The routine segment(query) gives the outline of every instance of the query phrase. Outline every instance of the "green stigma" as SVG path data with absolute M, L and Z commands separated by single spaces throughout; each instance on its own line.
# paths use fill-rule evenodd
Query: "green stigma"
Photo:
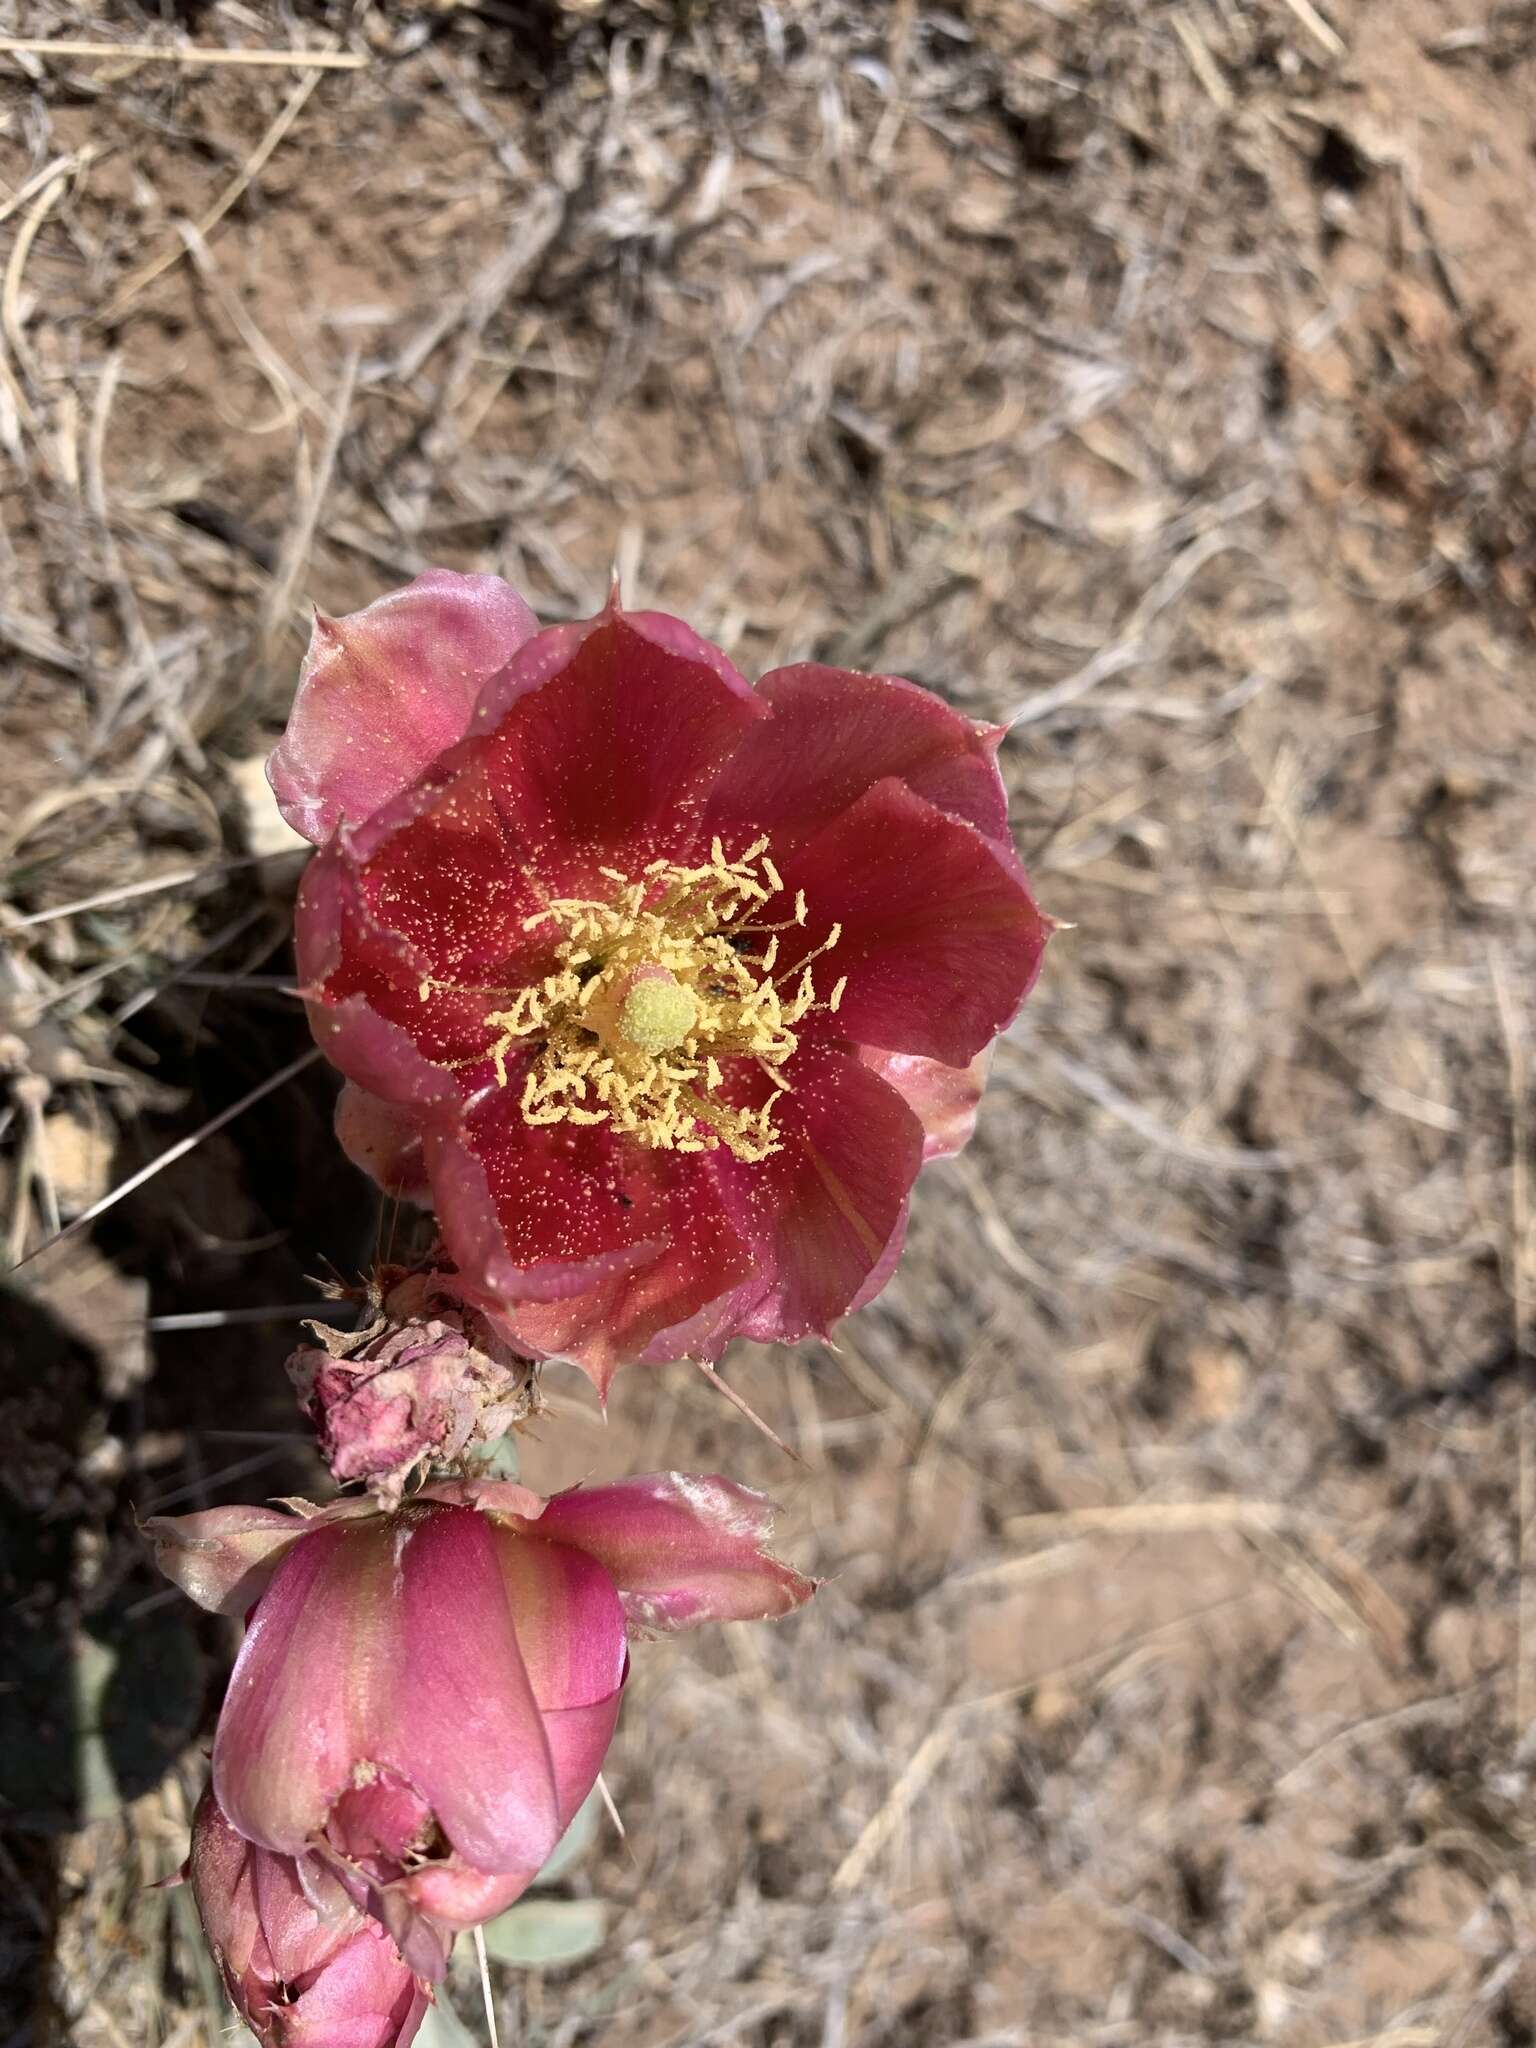
M 626 995 L 616 1024 L 619 1035 L 631 1044 L 654 1057 L 681 1044 L 697 1022 L 698 1004 L 693 992 L 664 969 L 651 970 L 641 969 Z

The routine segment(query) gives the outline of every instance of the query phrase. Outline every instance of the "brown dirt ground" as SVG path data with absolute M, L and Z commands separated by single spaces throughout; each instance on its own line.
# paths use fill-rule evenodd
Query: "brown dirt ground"
M 912 675 L 1015 730 L 1004 751 L 1020 841 L 1066 934 L 999 1060 L 977 1143 L 925 1182 L 899 1279 L 831 1345 L 733 1355 L 729 1376 L 801 1452 L 793 1469 L 683 1369 L 621 1379 L 605 1428 L 571 1375 L 526 1469 L 536 1482 L 671 1463 L 729 1469 L 781 1496 L 786 1549 L 830 1583 L 794 1623 L 642 1649 L 609 1778 L 628 1827 L 577 1879 L 612 1905 L 611 1939 L 580 1968 L 501 1980 L 503 2039 L 548 2048 L 1051 2048 L 1218 2042 L 1515 2048 L 1536 2041 L 1536 1609 L 1521 1601 L 1536 1484 L 1529 1406 L 1536 540 L 1536 10 L 1524 0 L 588 0 L 337 6 L 0 0 L 8 33 L 346 48 L 368 64 L 335 74 L 0 56 L 0 638 L 4 1224 L 13 1256 L 304 1049 L 280 976 L 293 859 L 221 866 L 272 846 L 248 773 L 281 724 L 312 600 L 342 612 L 433 561 L 506 573 L 549 619 L 593 609 L 617 560 L 630 598 L 678 609 L 752 671 L 805 654 Z M 146 1318 L 281 1307 L 368 1257 L 377 1212 L 328 1145 L 329 1082 L 312 1069 L 12 1281 L 4 1321 L 6 1742 L 38 1736 L 35 1805 L 3 1846 L 0 2042 L 215 2048 L 228 2024 L 178 1895 L 144 1888 L 176 1866 L 229 1641 L 156 1594 L 132 1533 L 135 1508 L 273 1493 L 306 1477 L 278 1365 L 292 1326 L 269 1318 L 180 1333 Z M 144 1706 L 104 1713 L 108 1784 L 70 1787 L 72 1676 L 90 1642 L 146 1642 L 156 1754 L 127 1757 Z M 184 869 L 198 882 L 28 924 L 17 920 Z

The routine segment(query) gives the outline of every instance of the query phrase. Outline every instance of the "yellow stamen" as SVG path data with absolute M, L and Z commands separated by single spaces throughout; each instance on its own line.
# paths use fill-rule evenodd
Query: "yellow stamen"
M 520 1048 L 534 1051 L 522 1075 L 519 1106 L 530 1125 L 605 1125 L 648 1146 L 692 1153 L 722 1146 L 747 1162 L 768 1158 L 782 1146 L 771 1117 L 775 1102 L 792 1087 L 785 1071 L 798 1046 L 797 1026 L 816 1008 L 837 1006 L 843 983 L 825 1007 L 815 997 L 810 963 L 837 944 L 837 926 L 813 952 L 776 973 L 780 932 L 806 923 L 805 895 L 796 891 L 793 918 L 765 926 L 755 917 L 784 886 L 762 838 L 731 860 L 718 837 L 698 867 L 653 860 L 635 880 L 613 867 L 598 871 L 613 889 L 607 898 L 552 899 L 523 923 L 525 931 L 556 928 L 552 968 L 540 982 L 518 990 L 488 991 L 506 1004 L 486 1013 L 487 1058 L 501 1087 L 509 1084 L 509 1062 Z M 769 1099 L 752 1110 L 725 1100 L 728 1060 L 750 1059 L 773 1084 Z M 792 996 L 779 985 L 794 980 Z

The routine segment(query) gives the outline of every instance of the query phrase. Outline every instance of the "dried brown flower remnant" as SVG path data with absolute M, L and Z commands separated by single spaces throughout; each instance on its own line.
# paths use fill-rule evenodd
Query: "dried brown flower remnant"
M 384 1269 L 370 1293 L 371 1317 L 362 1329 L 346 1333 L 312 1322 L 315 1342 L 297 1348 L 286 1363 L 303 1409 L 316 1428 L 321 1452 L 338 1482 L 362 1481 L 383 1507 L 398 1506 L 410 1482 L 430 1468 L 452 1465 L 477 1446 L 492 1443 L 537 1411 L 538 1399 L 533 1362 L 502 1343 L 479 1312 L 456 1298 L 449 1278 L 434 1270 L 405 1273 Z

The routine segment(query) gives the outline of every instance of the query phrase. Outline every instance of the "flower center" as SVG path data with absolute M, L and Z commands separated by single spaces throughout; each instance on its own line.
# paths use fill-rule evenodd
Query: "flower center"
M 499 1085 L 508 1085 L 508 1059 L 519 1046 L 538 1045 L 524 1073 L 519 1108 L 529 1124 L 608 1125 L 650 1147 L 691 1153 L 725 1147 L 737 1158 L 757 1162 L 780 1150 L 772 1107 L 791 1086 L 782 1070 L 799 1045 L 796 1027 L 819 1006 L 836 1011 L 845 985 L 840 979 L 823 1006 L 815 996 L 810 962 L 837 944 L 839 928 L 783 975 L 775 973 L 781 933 L 806 923 L 805 897 L 797 893 L 792 917 L 764 923 L 757 914 L 783 887 L 764 838 L 730 861 L 717 838 L 704 865 L 686 867 L 658 859 L 634 879 L 616 869 L 601 870 L 613 893 L 605 899 L 552 899 L 524 924 L 529 931 L 552 925 L 559 936 L 554 967 L 539 984 L 518 990 L 509 1006 L 486 1013 L 489 1057 Z M 772 1083 L 773 1093 L 756 1109 L 729 1100 L 723 1060 L 752 1059 Z
M 658 963 L 646 962 L 631 975 L 611 1034 L 621 1044 L 654 1056 L 681 1046 L 698 1022 L 699 1005 L 691 989 Z

